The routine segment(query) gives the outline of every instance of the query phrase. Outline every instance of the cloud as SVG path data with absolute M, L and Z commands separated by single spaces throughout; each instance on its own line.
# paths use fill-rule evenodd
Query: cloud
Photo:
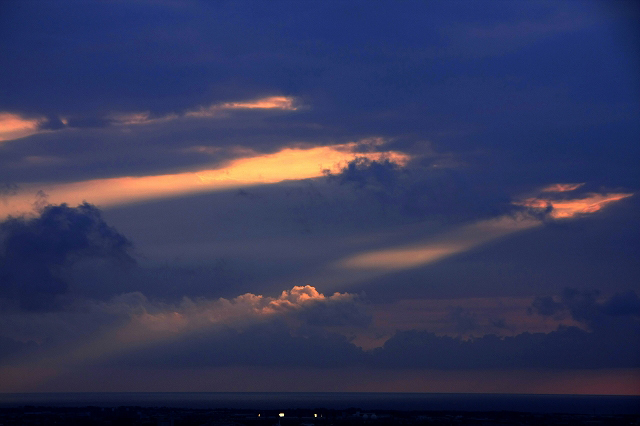
M 295 98 L 290 96 L 271 96 L 245 101 L 239 101 L 215 103 L 207 107 L 202 107 L 182 113 L 171 113 L 163 115 L 154 115 L 149 111 L 126 113 L 116 113 L 112 114 L 105 119 L 111 124 L 123 126 L 130 126 L 156 124 L 186 118 L 219 118 L 228 117 L 228 112 L 235 110 L 265 110 L 295 111 L 300 108 L 297 104 Z
M 271 110 L 294 111 L 298 109 L 295 98 L 288 96 L 272 96 L 248 101 L 234 102 L 226 102 L 212 105 L 208 107 L 202 107 L 197 110 L 192 110 L 185 113 L 185 117 L 190 117 L 203 118 L 220 116 L 223 112 L 231 110 Z
M 139 313 L 132 313 L 131 320 L 128 325 L 117 331 L 118 339 L 124 342 L 141 342 L 169 338 L 202 330 L 222 327 L 242 327 L 249 324 L 285 318 L 292 321 L 291 326 L 367 325 L 371 319 L 360 305 L 360 300 L 356 295 L 345 293 L 335 293 L 330 296 L 325 296 L 313 287 L 308 286 L 295 286 L 289 291 L 285 290 L 277 298 L 247 293 L 232 299 L 195 299 L 185 298 L 176 306 L 148 303 L 141 305 L 143 311 Z
M 158 198 L 281 182 L 287 180 L 297 180 L 321 177 L 328 171 L 336 171 L 355 158 L 381 159 L 401 165 L 406 164 L 409 158 L 406 154 L 395 151 L 359 152 L 360 147 L 369 144 L 369 140 L 341 144 L 310 147 L 284 148 L 272 154 L 262 154 L 249 150 L 241 151 L 243 157 L 232 160 L 222 167 L 174 174 L 135 177 L 129 176 L 59 184 L 31 184 L 21 185 L 20 193 L 13 196 L 5 206 L 0 206 L 5 215 L 23 211 L 30 203 L 31 193 L 44 189 L 52 203 L 79 203 L 86 200 L 101 207 L 123 204 Z
M 514 336 L 499 337 L 493 334 L 465 339 L 438 335 L 425 331 L 410 330 L 398 332 L 381 347 L 372 351 L 374 363 L 381 366 L 401 368 L 421 367 L 451 369 L 466 368 L 636 368 L 640 367 L 640 354 L 637 350 L 637 343 L 640 339 L 640 300 L 635 291 L 614 294 L 607 298 L 600 298 L 597 291 L 580 291 L 573 289 L 565 289 L 557 301 L 550 297 L 539 297 L 534 300 L 529 311 L 542 316 L 557 316 L 563 311 L 580 323 L 582 327 L 561 325 L 556 330 L 549 333 L 534 333 L 524 332 Z M 463 331 L 471 330 L 478 325 L 473 316 L 458 307 L 450 313 Z
M 11 365 L 36 367 L 45 365 L 49 371 L 59 372 L 82 365 L 128 365 L 178 367 L 213 365 L 325 365 L 338 366 L 357 358 L 360 349 L 348 342 L 346 337 L 325 329 L 338 326 L 365 327 L 371 321 L 360 296 L 341 292 L 326 296 L 310 286 L 296 286 L 275 297 L 271 297 L 249 293 L 230 299 L 190 299 L 185 297 L 180 303 L 172 304 L 150 300 L 138 292 L 122 294 L 105 301 L 78 299 L 56 312 L 30 311 L 8 311 L 0 315 L 0 337 L 8 341 L 29 339 L 26 344 L 12 343 L 6 356 L 22 351 L 25 355 L 22 361 L 11 361 Z
M 640 328 L 636 327 L 624 335 L 616 334 L 614 338 L 599 332 L 588 332 L 576 327 L 562 327 L 550 333 L 523 333 L 516 336 L 502 338 L 491 334 L 467 340 L 437 335 L 424 331 L 413 330 L 398 332 L 380 348 L 372 351 L 373 364 L 381 367 L 405 368 L 465 369 L 510 368 L 556 368 L 569 369 L 592 368 L 640 368 L 640 356 L 635 343 L 640 336 Z
M 138 293 L 123 294 L 103 302 L 87 300 L 60 312 L 20 312 L 22 324 L 14 318 L 13 322 L 24 328 L 27 322 L 42 323 L 40 338 L 20 332 L 23 340 L 17 343 L 15 336 L 7 335 L 7 312 L 0 316 L 1 339 L 8 341 L 5 364 L 25 371 L 48 370 L 47 378 L 78 368 L 89 371 L 94 368 L 134 368 L 157 372 L 172 370 L 243 366 L 253 368 L 275 367 L 326 368 L 363 368 L 369 371 L 422 370 L 533 369 L 537 368 L 568 369 L 639 368 L 640 358 L 634 344 L 640 336 L 635 301 L 630 307 L 614 308 L 611 315 L 632 312 L 636 319 L 620 330 L 619 323 L 590 331 L 577 327 L 560 325 L 557 330 L 547 333 L 524 333 L 503 337 L 492 334 L 466 338 L 437 335 L 428 331 L 411 329 L 398 331 L 381 346 L 370 350 L 359 348 L 335 326 L 363 327 L 370 331 L 372 326 L 359 296 L 341 292 L 327 297 L 310 286 L 297 286 L 273 297 L 249 293 L 230 299 L 184 299 L 176 305 L 153 301 Z M 468 310 L 455 307 L 448 310 L 450 319 L 462 334 L 481 327 L 479 318 Z M 567 300 L 591 300 L 591 295 L 572 295 L 566 294 Z M 600 303 L 603 308 L 618 300 L 617 296 Z M 504 321 L 496 320 L 494 327 L 505 327 Z M 64 327 L 65 336 L 60 334 L 55 327 Z M 10 357 L 24 354 L 22 361 Z M 75 342 L 68 334 L 76 333 Z
M 332 333 L 321 333 L 293 334 L 279 323 L 251 325 L 242 330 L 224 328 L 216 333 L 196 333 L 178 341 L 168 342 L 139 350 L 134 350 L 108 361 L 106 365 L 123 365 L 147 368 L 151 367 L 178 368 L 192 368 L 216 366 L 248 366 L 259 367 L 282 366 L 311 368 L 316 367 L 342 367 L 360 363 L 362 358 L 362 350 L 347 341 L 346 337 Z
M 17 184 L 11 183 L 4 183 L 0 184 L 0 198 L 10 196 L 17 194 L 19 188 Z
M 17 114 L 5 112 L 0 112 L 0 143 L 6 141 L 22 138 L 38 133 L 40 126 L 47 120 L 43 118 L 25 118 Z
M 108 117 L 112 124 L 124 126 L 141 125 L 160 123 L 174 120 L 180 117 L 176 114 L 170 114 L 158 117 L 153 117 L 149 111 L 144 112 L 114 114 Z
M 67 292 L 68 284 L 62 275 L 66 267 L 82 259 L 89 258 L 108 259 L 121 262 L 133 262 L 130 254 L 131 242 L 104 222 L 98 209 L 86 202 L 76 207 L 70 207 L 65 204 L 44 206 L 38 217 L 28 219 L 23 217 L 9 218 L 0 224 L 0 296 L 17 301 L 22 308 L 30 310 L 45 310 L 54 308 L 57 304 L 56 297 Z
M 365 269 L 383 271 L 393 271 L 414 268 L 435 262 L 455 254 L 466 251 L 474 247 L 504 236 L 540 225 L 539 221 L 526 216 L 506 216 L 495 219 L 482 221 L 470 225 L 466 225 L 434 237 L 427 242 L 392 248 L 371 251 L 354 255 L 339 262 L 338 266 L 345 269 Z
M 560 301 L 556 301 L 551 296 L 537 297 L 532 304 L 531 311 L 543 316 L 552 316 L 562 312 L 567 313 L 574 319 L 587 325 L 592 328 L 599 328 L 623 317 L 640 319 L 640 299 L 635 291 L 631 290 L 623 293 L 617 292 L 607 298 L 601 297 L 598 291 L 588 291 L 571 288 L 565 288 L 559 297 L 555 297 Z
M 536 297 L 532 303 L 529 309 L 529 313 L 536 313 L 543 316 L 554 316 L 563 309 L 563 305 L 557 302 L 550 296 L 546 296 L 542 297 Z
M 585 183 L 574 183 L 576 184 L 568 183 L 556 183 L 558 184 L 553 184 L 546 187 L 541 190 L 541 192 L 564 192 L 573 191 L 582 187 Z
M 588 194 L 582 198 L 564 199 L 542 198 L 529 198 L 514 204 L 540 211 L 544 211 L 549 210 L 548 215 L 555 219 L 568 219 L 587 214 L 594 213 L 600 210 L 608 204 L 633 196 L 633 193 L 608 193 L 604 194 Z
M 631 315 L 640 316 L 640 299 L 635 291 L 631 290 L 625 293 L 616 293 L 603 304 L 601 308 L 602 312 L 608 315 L 615 316 L 620 316 Z
M 268 110 L 295 111 L 300 108 L 293 96 L 271 96 L 245 101 L 238 101 L 217 103 L 207 107 L 202 107 L 196 110 L 189 110 L 183 113 L 169 113 L 161 115 L 153 114 L 149 111 L 122 113 L 113 113 L 106 116 L 76 115 L 66 116 L 62 118 L 53 116 L 49 117 L 26 118 L 18 114 L 7 112 L 0 112 L 0 143 L 29 136 L 46 131 L 50 132 L 67 128 L 82 129 L 88 129 L 103 128 L 111 126 L 131 126 L 159 124 L 186 118 L 222 118 L 228 111 L 239 110 Z

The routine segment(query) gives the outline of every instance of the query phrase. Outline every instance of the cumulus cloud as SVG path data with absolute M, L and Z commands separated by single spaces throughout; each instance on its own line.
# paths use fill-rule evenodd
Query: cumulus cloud
M 249 324 L 259 323 L 276 319 L 287 321 L 292 327 L 309 326 L 348 325 L 360 326 L 369 324 L 370 318 L 361 304 L 360 298 L 356 295 L 337 292 L 330 296 L 319 293 L 313 286 L 295 286 L 290 290 L 285 290 L 277 297 L 271 297 L 249 293 L 244 294 L 232 299 L 195 299 L 185 298 L 177 305 L 156 304 L 149 302 L 140 304 L 138 298 L 132 306 L 131 322 L 119 332 L 119 336 L 126 341 L 137 341 L 168 337 L 216 327 L 242 327 Z M 142 307 L 141 313 L 135 311 Z
M 137 343 L 108 362 L 139 365 L 148 361 L 166 367 L 240 365 L 344 366 L 355 365 L 384 368 L 472 369 L 479 368 L 635 368 L 640 366 L 640 358 L 634 343 L 640 336 L 636 302 L 612 308 L 621 301 L 617 295 L 598 304 L 603 310 L 612 309 L 614 316 L 623 312 L 636 317 L 623 328 L 618 322 L 587 330 L 578 327 L 562 325 L 550 333 L 522 333 L 512 336 L 500 337 L 494 334 L 467 338 L 442 336 L 426 331 L 412 330 L 398 331 L 379 348 L 366 351 L 349 342 L 343 335 L 329 332 L 323 327 L 337 324 L 368 325 L 366 315 L 348 315 L 339 322 L 326 321 L 328 311 L 345 312 L 362 311 L 357 297 L 346 293 L 337 293 L 327 298 L 311 286 L 298 286 L 275 297 L 246 294 L 230 300 L 184 301 L 178 306 L 152 313 L 147 309 L 134 315 L 132 321 L 119 331 L 118 338 Z M 462 333 L 477 328 L 478 323 L 473 314 L 459 309 L 451 309 L 450 316 Z M 567 295 L 578 304 L 590 304 L 588 294 L 578 302 L 575 296 Z M 317 322 L 318 306 L 325 310 Z M 147 345 L 138 345 L 146 337 Z
M 175 305 L 151 300 L 139 292 L 122 294 L 105 301 L 78 299 L 57 312 L 29 311 L 7 312 L 0 316 L 0 337 L 10 343 L 0 357 L 7 358 L 18 353 L 30 353 L 36 365 L 41 354 L 49 354 L 47 364 L 60 370 L 79 363 L 95 363 L 161 365 L 172 367 L 192 365 L 282 365 L 288 363 L 299 365 L 342 365 L 349 359 L 356 359 L 360 349 L 350 343 L 345 336 L 328 330 L 335 326 L 364 327 L 371 321 L 361 297 L 346 292 L 326 296 L 310 286 L 295 286 L 275 297 L 247 293 L 231 299 L 184 299 Z
M 80 302 L 65 312 L 20 312 L 23 330 L 27 321 L 43 325 L 40 337 L 18 330 L 19 338 L 6 332 L 11 323 L 4 314 L 0 323 L 0 335 L 7 345 L 2 354 L 6 359 L 17 354 L 36 353 L 37 349 L 56 348 L 50 341 L 64 330 L 65 336 L 58 335 L 58 343 L 65 342 L 66 353 L 48 358 L 49 367 L 63 369 L 76 364 L 125 367 L 166 368 L 189 368 L 235 366 L 361 367 L 379 369 L 444 369 L 529 368 L 640 368 L 640 357 L 634 344 L 640 336 L 637 295 L 632 292 L 595 302 L 601 314 L 619 319 L 625 322 L 608 323 L 589 329 L 562 325 L 550 333 L 524 333 L 503 337 L 492 334 L 468 338 L 445 336 L 422 330 L 399 330 L 380 347 L 368 350 L 358 347 L 334 326 L 372 327 L 360 296 L 341 292 L 327 297 L 310 286 L 296 286 L 274 297 L 248 293 L 232 299 L 185 299 L 175 305 L 150 300 L 140 293 L 123 294 L 104 302 L 90 301 Z M 461 332 L 473 331 L 479 324 L 473 313 L 453 308 L 449 316 Z M 591 294 L 571 295 L 566 293 L 564 303 L 574 303 L 573 308 L 583 313 L 582 305 L 593 306 Z M 505 327 L 504 321 L 497 320 L 495 327 Z M 624 304 L 621 296 L 632 301 Z M 69 338 L 76 332 L 76 342 Z
M 76 207 L 70 207 L 66 204 L 45 206 L 37 217 L 32 218 L 20 217 L 11 217 L 0 224 L 0 297 L 17 301 L 22 308 L 30 310 L 45 310 L 54 308 L 57 304 L 56 297 L 67 292 L 68 285 L 63 276 L 64 270 L 73 263 L 86 258 L 97 258 L 114 260 L 120 262 L 133 262 L 129 251 L 132 245 L 127 238 L 105 223 L 98 209 L 86 202 Z

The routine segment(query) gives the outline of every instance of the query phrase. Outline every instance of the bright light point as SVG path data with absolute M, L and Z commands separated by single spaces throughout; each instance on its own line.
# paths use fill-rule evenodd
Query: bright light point
M 313 416 L 317 418 L 319 416 L 317 414 L 313 414 L 315 415 Z
M 279 413 L 279 417 L 284 417 L 284 413 L 280 412 L 282 413 Z

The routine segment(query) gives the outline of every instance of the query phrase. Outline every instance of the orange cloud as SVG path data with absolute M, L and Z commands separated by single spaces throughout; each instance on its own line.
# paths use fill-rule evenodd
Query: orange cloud
M 543 192 L 566 192 L 575 190 L 583 186 L 585 184 L 583 183 L 572 183 L 574 184 L 569 183 L 561 184 L 563 183 L 560 183 L 556 184 L 550 185 L 540 190 Z
M 37 133 L 39 125 L 45 120 L 41 118 L 31 119 L 24 118 L 19 115 L 5 112 L 0 114 L 0 142 L 22 138 Z
M 512 233 L 533 227 L 541 224 L 537 220 L 525 217 L 509 217 L 505 216 L 496 219 L 488 220 L 465 226 L 450 232 L 438 236 L 426 242 L 380 250 L 369 251 L 352 256 L 339 262 L 338 267 L 346 269 L 362 269 L 383 272 L 387 272 L 413 268 L 433 263 L 449 256 L 466 251 L 476 246 Z
M 608 204 L 632 196 L 632 193 L 613 193 L 609 194 L 589 194 L 583 198 L 558 200 L 543 198 L 529 198 L 523 201 L 514 204 L 536 209 L 543 209 L 552 208 L 550 216 L 556 219 L 563 219 L 572 218 L 577 216 L 596 212 L 600 210 Z
M 214 104 L 208 107 L 202 107 L 197 110 L 187 112 L 184 116 L 191 117 L 196 117 L 200 118 L 205 117 L 213 117 L 218 115 L 225 110 L 250 109 L 264 109 L 281 110 L 294 111 L 299 108 L 295 105 L 295 100 L 293 97 L 281 96 L 272 96 L 244 102 L 230 102 L 218 104 Z
M 338 172 L 349 162 L 358 157 L 365 157 L 371 160 L 380 160 L 384 158 L 401 165 L 405 165 L 409 158 L 406 154 L 392 151 L 383 153 L 379 152 L 359 153 L 354 152 L 360 143 L 353 143 L 331 146 L 325 146 L 306 149 L 294 148 L 286 148 L 276 153 L 253 157 L 240 159 L 236 161 L 229 167 L 223 169 L 198 172 L 197 176 L 204 182 L 235 182 L 258 183 L 273 183 L 285 180 L 314 178 L 322 175 L 324 171 Z
M 221 105 L 221 108 L 226 109 L 271 109 L 294 110 L 298 109 L 294 104 L 294 98 L 282 96 L 273 96 L 271 97 L 263 98 L 247 102 L 237 102 L 225 103 Z
M 392 272 L 424 266 L 508 235 L 541 225 L 542 221 L 528 215 L 524 214 L 517 216 L 504 216 L 467 225 L 417 243 L 383 249 L 368 251 L 350 256 L 334 264 L 328 271 L 328 277 L 324 277 L 327 282 L 338 282 L 345 286 L 352 282 L 371 280 L 378 276 Z M 567 219 L 599 211 L 608 204 L 634 195 L 629 193 L 615 193 L 611 194 L 591 194 L 585 198 L 566 200 L 557 200 L 538 198 L 531 198 L 515 204 L 533 208 L 545 209 L 552 206 L 551 217 L 558 219 Z M 332 275 L 337 272 L 339 276 Z
M 354 142 L 338 145 L 303 148 L 286 148 L 272 154 L 255 155 L 234 160 L 222 168 L 163 175 L 99 179 L 62 184 L 37 184 L 21 185 L 21 192 L 0 204 L 0 216 L 31 210 L 35 192 L 43 190 L 48 196 L 48 202 L 56 204 L 63 203 L 76 204 L 86 201 L 103 207 L 186 194 L 220 190 L 263 184 L 277 183 L 286 180 L 295 180 L 321 177 L 325 171 L 338 172 L 349 162 L 359 157 L 375 160 L 386 159 L 404 166 L 410 157 L 397 151 L 357 153 L 363 144 L 370 145 L 370 140 L 362 142 Z
M 298 109 L 295 98 L 287 96 L 271 96 L 247 101 L 219 103 L 185 112 L 184 114 L 171 113 L 163 116 L 153 117 L 149 111 L 124 113 L 116 113 L 106 117 L 117 125 L 129 126 L 130 125 L 143 125 L 166 122 L 186 117 L 199 118 L 206 118 L 219 117 L 224 115 L 225 111 L 233 110 L 252 109 L 273 110 L 294 111 Z
M 146 111 L 147 112 L 142 112 L 123 114 L 115 114 L 109 117 L 112 120 L 119 125 L 140 125 L 164 122 L 172 120 L 179 118 L 178 114 L 170 114 L 163 116 L 155 118 L 151 116 L 150 112 Z

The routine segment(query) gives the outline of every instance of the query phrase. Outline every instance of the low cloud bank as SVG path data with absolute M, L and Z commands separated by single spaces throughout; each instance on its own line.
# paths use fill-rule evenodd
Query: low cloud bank
M 593 330 L 572 326 L 559 326 L 557 330 L 550 333 L 523 333 L 510 337 L 501 337 L 491 334 L 466 340 L 417 330 L 399 331 L 380 348 L 365 351 L 351 343 L 343 336 L 319 327 L 298 326 L 292 328 L 284 316 L 274 317 L 268 322 L 255 322 L 241 328 L 225 326 L 218 329 L 189 334 L 188 338 L 160 342 L 152 348 L 142 348 L 111 360 L 113 364 L 140 365 L 150 363 L 162 368 L 178 368 L 192 366 L 224 366 L 233 365 L 334 367 L 339 366 L 365 366 L 374 368 L 397 369 L 415 368 L 422 369 L 552 368 L 563 369 L 640 368 L 640 355 L 637 351 L 637 343 L 640 339 L 640 324 L 636 305 L 637 293 L 627 294 L 616 294 L 596 304 L 601 319 L 596 327 L 592 316 L 585 316 L 583 309 L 590 306 L 580 302 L 572 316 Z M 267 299 L 257 305 L 269 312 L 273 306 L 286 306 L 285 310 L 300 309 L 298 304 L 289 305 L 288 300 L 291 293 L 279 298 Z M 339 295 L 340 303 L 348 307 L 344 300 L 352 300 L 351 296 Z M 632 303 L 620 303 L 623 298 Z M 532 308 L 539 305 L 538 298 Z
M 0 358 L 13 363 L 24 358 L 36 365 L 43 359 L 61 366 L 71 366 L 79 363 L 166 368 L 233 366 L 303 366 L 326 367 L 355 366 L 390 369 L 420 368 L 431 369 L 516 368 L 639 368 L 640 364 L 637 343 L 640 339 L 640 299 L 634 290 L 602 297 L 597 293 L 567 289 L 557 296 L 545 296 L 534 299 L 528 310 L 531 320 L 570 317 L 581 326 L 560 326 L 551 333 L 525 333 L 503 338 L 492 334 L 466 339 L 442 336 L 423 330 L 398 331 L 379 348 L 366 351 L 351 342 L 357 331 L 376 332 L 364 296 L 348 293 L 325 295 L 310 285 L 294 286 L 276 296 L 246 293 L 234 298 L 184 298 L 174 304 L 150 298 L 139 292 L 124 293 L 101 301 L 76 295 L 64 279 L 64 270 L 77 262 L 89 259 L 128 264 L 134 262 L 131 252 L 132 242 L 102 220 L 99 209 L 86 203 L 74 208 L 64 205 L 43 207 L 38 218 L 11 218 L 0 224 L 0 302 L 6 307 L 0 315 Z M 473 328 L 475 319 L 461 311 L 451 311 L 452 319 L 458 322 L 461 332 Z

